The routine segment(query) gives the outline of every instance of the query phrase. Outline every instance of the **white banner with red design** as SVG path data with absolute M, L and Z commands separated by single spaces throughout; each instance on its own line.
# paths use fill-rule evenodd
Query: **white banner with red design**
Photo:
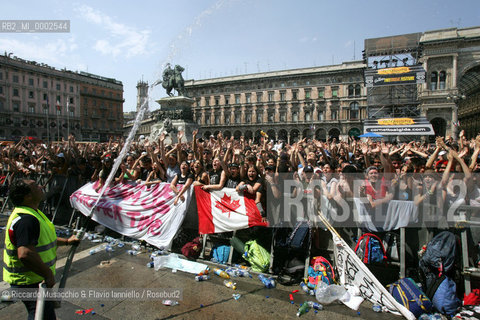
M 145 241 L 157 247 L 169 247 L 173 238 L 184 220 L 192 195 L 192 188 L 184 193 L 185 202 L 180 201 L 174 206 L 175 194 L 171 191 L 169 183 L 161 183 L 148 186 L 141 184 L 127 184 L 119 183 L 107 189 L 93 212 L 92 219 L 97 222 L 125 236 Z M 98 194 L 95 190 L 96 183 L 88 183 L 71 195 L 70 200 L 72 207 L 88 216 L 92 207 L 97 200 Z
M 199 223 L 199 234 L 205 234 L 216 233 L 239 230 L 254 226 L 268 226 L 262 219 L 261 215 L 256 205 L 254 195 L 239 193 L 234 188 L 224 188 L 220 190 L 207 192 L 202 190 L 200 186 L 195 186 L 195 194 L 197 203 Z

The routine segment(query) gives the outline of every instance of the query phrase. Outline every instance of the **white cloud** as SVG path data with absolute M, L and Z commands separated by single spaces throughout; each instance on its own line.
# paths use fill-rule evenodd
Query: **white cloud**
M 86 5 L 82 5 L 76 9 L 84 19 L 102 27 L 109 33 L 108 39 L 101 39 L 97 40 L 94 46 L 94 49 L 105 55 L 111 55 L 116 58 L 123 55 L 128 58 L 148 53 L 147 46 L 151 32 L 150 30 L 136 30 L 135 28 L 119 23 L 115 22 L 112 18 L 105 14 Z
M 76 39 L 70 38 L 66 40 L 60 39 L 50 42 L 44 43 L 36 41 L 20 41 L 12 39 L 0 39 L 0 48 L 8 48 L 8 52 L 13 52 L 13 55 L 22 58 L 28 57 L 27 59 L 60 66 L 65 66 L 65 60 L 70 57 L 77 47 L 75 40 Z
M 351 47 L 353 45 L 353 41 L 352 40 L 350 40 L 348 41 L 344 44 L 345 49 L 346 48 Z
M 315 42 L 317 41 L 317 37 L 312 37 L 304 36 L 298 40 L 301 43 L 310 43 Z

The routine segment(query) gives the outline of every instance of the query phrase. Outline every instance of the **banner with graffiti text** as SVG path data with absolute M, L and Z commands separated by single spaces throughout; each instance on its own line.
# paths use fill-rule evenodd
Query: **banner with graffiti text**
M 174 206 L 175 194 L 171 191 L 169 183 L 161 183 L 148 186 L 141 184 L 126 184 L 120 183 L 106 190 L 93 212 L 92 219 L 97 222 L 117 232 L 129 237 L 145 241 L 157 247 L 169 247 L 173 238 L 183 222 L 192 194 L 192 187 L 184 194 L 184 201 L 180 201 Z M 96 183 L 88 183 L 73 193 L 70 198 L 71 206 L 88 217 L 92 207 L 97 202 L 98 194 L 95 190 Z

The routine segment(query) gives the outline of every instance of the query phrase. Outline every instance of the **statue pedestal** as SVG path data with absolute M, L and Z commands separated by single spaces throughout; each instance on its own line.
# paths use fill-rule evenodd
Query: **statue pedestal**
M 182 96 L 176 97 L 166 97 L 155 101 L 160 104 L 160 109 L 153 114 L 157 118 L 157 123 L 153 125 L 149 140 L 157 140 L 162 132 L 168 133 L 165 139 L 165 144 L 177 143 L 177 133 L 180 131 L 184 131 L 184 135 L 183 142 L 192 140 L 192 132 L 198 128 L 197 124 L 193 122 L 193 117 L 192 106 L 195 100 L 194 99 Z

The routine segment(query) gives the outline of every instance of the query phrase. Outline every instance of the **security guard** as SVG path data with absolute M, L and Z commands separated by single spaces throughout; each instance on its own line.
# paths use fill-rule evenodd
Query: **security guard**
M 44 198 L 43 190 L 32 180 L 18 179 L 10 186 L 9 197 L 15 207 L 8 220 L 6 227 L 3 274 L 3 280 L 9 283 L 12 288 L 38 288 L 40 282 L 44 281 L 49 289 L 55 285 L 55 274 L 56 252 L 57 246 L 66 245 L 71 245 L 79 241 L 75 236 L 68 238 L 57 238 L 54 225 L 38 208 L 40 203 Z M 46 301 L 45 303 L 43 319 L 56 319 L 53 301 Z M 23 301 L 27 309 L 29 319 L 34 319 L 36 305 L 36 301 Z

